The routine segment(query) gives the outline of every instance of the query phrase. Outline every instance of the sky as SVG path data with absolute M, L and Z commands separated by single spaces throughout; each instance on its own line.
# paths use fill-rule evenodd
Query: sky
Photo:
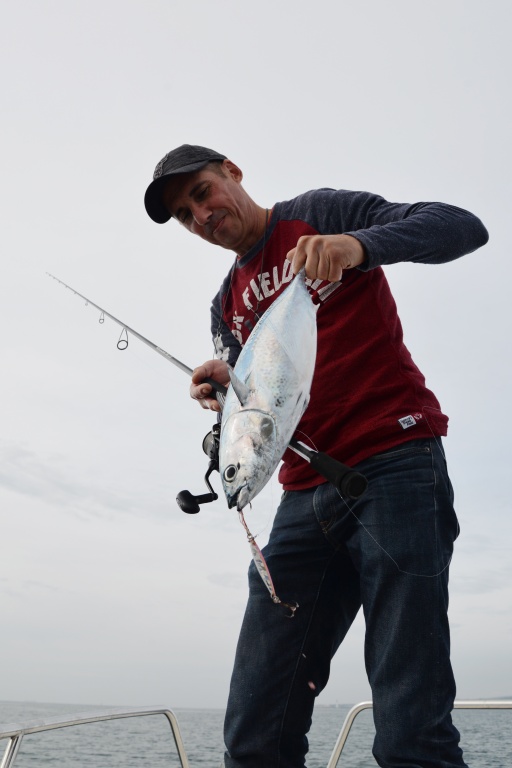
M 413 356 L 450 417 L 450 434 L 445 443 L 461 529 L 451 570 L 452 655 L 460 699 L 511 696 L 512 528 L 508 493 L 510 449 L 510 155 L 510 4 L 493 0 L 390 0 L 241 2 L 208 0 L 182 3 L 160 0 L 5 0 L 0 7 L 0 88 L 2 108 L 0 155 L 1 254 L 0 609 L 1 613 L 0 700 L 223 708 L 245 599 L 250 552 L 241 525 L 222 497 L 195 516 L 182 514 L 174 498 L 181 489 L 203 494 L 207 461 L 200 444 L 215 420 L 189 399 L 187 376 L 132 337 L 124 353 L 115 348 L 121 329 L 46 275 L 55 275 L 192 368 L 212 356 L 208 305 L 232 262 L 232 254 L 195 239 L 176 224 L 156 225 L 146 215 L 142 199 L 157 161 L 181 143 L 203 144 L 229 156 L 244 171 L 244 187 L 264 207 L 317 187 L 366 189 L 394 201 L 440 200 L 469 209 L 482 219 L 491 234 L 487 247 L 444 266 L 398 265 L 386 268 Z M 331 680 L 318 703 L 352 703 L 370 698 L 363 662 L 364 624 L 359 616 L 333 663 Z M 281 490 L 274 478 L 255 501 L 248 521 L 261 547 L 268 535 Z

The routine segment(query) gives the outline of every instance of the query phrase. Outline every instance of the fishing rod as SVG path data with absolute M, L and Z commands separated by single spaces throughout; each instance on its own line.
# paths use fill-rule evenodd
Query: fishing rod
M 368 483 L 365 476 L 322 452 L 311 449 L 302 442 L 292 437 L 288 447 L 305 460 L 321 475 L 335 486 L 342 496 L 355 500 L 365 492 Z M 203 450 L 210 460 L 204 480 L 209 490 L 208 494 L 194 496 L 188 491 L 179 492 L 176 500 L 181 509 L 191 515 L 200 511 L 200 504 L 217 500 L 218 496 L 210 484 L 209 477 L 213 471 L 219 471 L 218 453 L 220 438 L 220 424 L 216 424 L 203 440 Z M 104 316 L 108 317 L 123 329 L 117 344 L 118 349 L 125 350 L 128 345 L 128 332 L 191 377 L 194 370 L 174 357 L 110 313 L 58 278 L 47 272 L 46 274 L 92 306 L 100 311 L 100 323 L 104 323 Z M 203 382 L 210 385 L 215 392 L 222 407 L 228 389 L 213 379 L 206 377 Z

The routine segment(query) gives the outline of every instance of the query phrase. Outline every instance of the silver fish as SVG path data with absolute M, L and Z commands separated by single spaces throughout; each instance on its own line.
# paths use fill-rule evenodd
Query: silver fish
M 241 352 L 234 370 L 230 370 L 231 385 L 228 390 L 223 410 L 219 452 L 219 469 L 228 506 L 241 510 L 261 491 L 272 475 L 283 455 L 303 413 L 307 407 L 315 365 L 317 338 L 316 315 L 317 308 L 306 287 L 303 269 L 262 316 Z

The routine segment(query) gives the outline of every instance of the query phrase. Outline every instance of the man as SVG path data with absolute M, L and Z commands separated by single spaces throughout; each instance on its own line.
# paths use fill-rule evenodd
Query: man
M 149 217 L 160 224 L 174 217 L 193 234 L 236 253 L 235 263 L 212 304 L 212 329 L 217 357 L 194 369 L 190 393 L 205 409 L 221 410 L 205 377 L 229 384 L 227 364 L 233 365 L 257 320 L 303 266 L 321 305 L 317 314 L 318 352 L 309 405 L 299 425 L 302 439 L 366 474 L 370 486 L 362 498 L 349 504 L 299 457 L 287 450 L 279 477 L 285 491 L 264 553 L 279 596 L 299 606 L 292 619 L 271 600 L 253 565 L 250 569 L 250 595 L 238 645 L 225 724 L 225 765 L 230 768 L 296 768 L 304 765 L 314 700 L 327 683 L 331 660 L 362 605 L 366 621 L 365 662 L 373 696 L 376 735 L 373 752 L 381 768 L 449 768 L 465 765 L 450 715 L 456 690 L 449 657 L 448 568 L 458 527 L 441 441 L 448 421 L 405 346 L 396 307 L 381 266 L 405 261 L 439 265 L 483 246 L 489 237 L 482 223 L 468 211 L 438 203 L 395 204 L 371 193 L 324 189 L 312 191 L 267 210 L 255 203 L 242 186 L 242 171 L 225 156 L 204 147 L 183 145 L 163 157 L 144 196 Z

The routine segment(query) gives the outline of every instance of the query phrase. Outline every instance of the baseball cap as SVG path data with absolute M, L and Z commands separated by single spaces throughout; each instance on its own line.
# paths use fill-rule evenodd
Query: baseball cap
M 170 176 L 194 172 L 201 169 L 210 162 L 226 160 L 226 156 L 206 147 L 184 144 L 168 153 L 160 160 L 155 169 L 152 181 L 146 191 L 144 200 L 146 211 L 153 221 L 160 223 L 165 223 L 172 217 L 163 202 L 162 195 Z

